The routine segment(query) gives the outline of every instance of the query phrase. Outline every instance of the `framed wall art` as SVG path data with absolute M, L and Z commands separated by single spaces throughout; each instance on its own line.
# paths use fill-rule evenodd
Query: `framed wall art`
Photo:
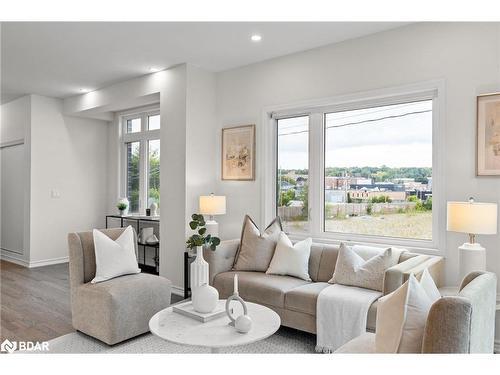
M 222 175 L 221 173 L 222 180 L 242 180 L 244 181 L 255 180 L 255 125 L 245 125 L 222 129 Z
M 477 152 L 476 161 L 477 159 L 476 174 L 479 176 L 500 176 L 500 93 L 488 94 L 477 96 Z

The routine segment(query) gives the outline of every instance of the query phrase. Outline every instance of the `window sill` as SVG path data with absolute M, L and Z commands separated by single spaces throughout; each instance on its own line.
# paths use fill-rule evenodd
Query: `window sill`
M 338 245 L 342 242 L 351 245 L 355 244 L 360 245 L 379 247 L 395 246 L 404 248 L 412 252 L 433 255 L 443 255 L 443 253 L 436 245 L 435 241 L 427 240 L 407 239 L 388 237 L 377 237 L 358 235 L 335 233 L 322 233 L 318 234 L 302 233 L 286 233 L 292 241 L 299 241 L 311 237 L 315 243 Z

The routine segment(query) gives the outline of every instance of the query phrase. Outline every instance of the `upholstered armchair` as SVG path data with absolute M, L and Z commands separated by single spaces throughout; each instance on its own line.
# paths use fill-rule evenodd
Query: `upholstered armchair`
M 154 314 L 170 305 L 171 293 L 171 282 L 163 277 L 142 273 L 122 276 L 95 284 L 89 282 L 94 278 L 96 269 L 94 244 L 92 231 L 73 233 L 68 234 L 72 324 L 75 329 L 100 340 L 107 344 L 112 345 L 149 331 L 148 322 Z M 102 229 L 101 231 L 115 241 L 125 228 Z M 137 241 L 135 241 L 136 251 L 137 255 Z
M 477 271 L 471 273 L 465 277 L 456 296 L 446 296 L 435 302 L 430 309 L 426 324 L 422 346 L 422 353 L 493 353 L 494 345 L 496 298 L 497 279 L 494 273 Z M 375 353 L 375 333 L 366 333 L 347 343 L 337 350 L 336 353 Z

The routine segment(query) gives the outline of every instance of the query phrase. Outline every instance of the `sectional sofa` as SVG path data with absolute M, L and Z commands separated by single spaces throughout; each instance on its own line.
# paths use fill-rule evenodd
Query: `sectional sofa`
M 239 245 L 239 240 L 222 241 L 216 251 L 205 250 L 204 256 L 210 266 L 209 279 L 210 284 L 218 290 L 221 299 L 225 299 L 233 293 L 233 279 L 237 272 L 239 280 L 239 293 L 244 300 L 264 305 L 272 309 L 280 316 L 282 325 L 312 333 L 316 333 L 316 303 L 319 293 L 326 287 L 334 272 L 339 246 L 317 243 L 313 243 L 309 262 L 309 274 L 312 280 L 310 282 L 290 276 L 267 275 L 263 272 L 232 271 Z M 406 251 L 400 255 L 399 263 L 386 271 L 384 281 L 384 294 L 390 293 L 403 284 L 411 273 L 418 275 L 427 267 L 439 288 L 442 281 L 443 258 L 438 256 L 417 254 Z M 375 331 L 377 302 L 374 302 L 369 310 L 367 322 L 367 331 Z M 362 258 L 369 259 L 379 252 L 370 247 L 358 247 L 356 251 Z

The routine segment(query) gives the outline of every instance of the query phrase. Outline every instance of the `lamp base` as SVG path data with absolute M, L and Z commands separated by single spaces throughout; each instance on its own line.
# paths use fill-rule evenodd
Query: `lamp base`
M 482 271 L 486 270 L 486 253 L 485 249 L 480 244 L 476 243 L 465 243 L 459 247 L 459 275 L 460 279 L 459 282 L 461 282 L 465 276 L 474 271 Z
M 207 232 L 205 233 L 212 235 L 210 236 L 214 236 L 218 237 L 219 233 L 218 228 L 219 228 L 219 224 L 214 220 L 206 220 L 205 222 L 207 230 Z

